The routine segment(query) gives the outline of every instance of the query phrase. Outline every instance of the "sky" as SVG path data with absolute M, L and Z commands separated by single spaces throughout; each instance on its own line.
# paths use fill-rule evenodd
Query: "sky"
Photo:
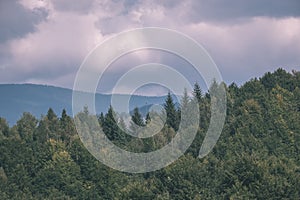
M 0 0 L 0 83 L 30 83 L 51 85 L 69 88 L 73 87 L 76 74 L 85 57 L 99 44 L 104 40 L 124 31 L 135 28 L 150 27 L 159 27 L 172 29 L 183 33 L 191 37 L 203 46 L 214 60 L 220 71 L 224 81 L 228 84 L 235 82 L 239 85 L 252 78 L 261 76 L 266 72 L 275 70 L 280 67 L 289 71 L 293 69 L 300 70 L 300 0 L 294 0 L 183 0 L 152 0 L 146 1 L 138 0 L 9 0 Z M 195 81 L 199 80 L 199 77 L 193 77 L 193 73 L 184 61 L 166 53 L 142 50 L 131 54 L 125 58 L 121 58 L 111 65 L 98 89 L 101 93 L 110 93 L 113 85 L 124 72 L 134 65 L 150 62 L 160 62 L 167 65 L 181 67 L 181 72 Z M 139 92 L 148 94 L 159 95 L 163 94 L 167 90 L 148 86 Z M 121 93 L 126 93 L 130 90 L 125 86 Z

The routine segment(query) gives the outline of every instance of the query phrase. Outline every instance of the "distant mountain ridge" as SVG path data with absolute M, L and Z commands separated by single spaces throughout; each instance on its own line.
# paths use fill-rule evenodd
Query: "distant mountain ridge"
M 39 118 L 40 116 L 45 114 L 50 107 L 55 111 L 59 117 L 63 109 L 66 109 L 68 114 L 72 116 L 72 90 L 64 88 L 52 86 L 43 85 L 27 84 L 0 84 L 0 91 L 1 95 L 0 102 L 0 117 L 6 118 L 9 124 L 12 125 L 20 118 L 23 112 L 30 112 L 35 116 Z M 146 112 L 145 108 L 150 108 L 154 104 L 163 104 L 165 100 L 166 96 L 146 96 L 132 95 L 130 99 L 129 106 L 130 111 L 135 107 L 143 108 L 143 115 L 145 111 Z M 106 113 L 111 102 L 111 95 L 107 94 L 102 94 L 96 93 L 96 109 L 97 113 L 101 112 Z M 127 95 L 120 94 L 121 97 Z M 175 97 L 173 101 L 176 101 Z

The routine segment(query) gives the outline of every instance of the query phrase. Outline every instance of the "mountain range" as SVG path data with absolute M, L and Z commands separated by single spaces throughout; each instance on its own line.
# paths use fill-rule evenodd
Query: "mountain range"
M 49 108 L 52 108 L 56 113 L 59 116 L 63 109 L 65 109 L 69 115 L 72 115 L 72 90 L 64 88 L 52 86 L 45 85 L 25 84 L 0 84 L 0 91 L 1 95 L 0 102 L 0 117 L 6 118 L 10 125 L 14 125 L 19 118 L 21 117 L 23 112 L 29 112 L 38 118 L 42 115 L 46 113 Z M 158 104 L 162 105 L 167 97 L 165 96 L 149 96 L 131 95 L 129 103 L 129 110 L 131 111 L 135 107 L 139 107 L 142 115 L 145 115 L 153 104 Z M 111 94 L 101 94 L 97 93 L 95 96 L 96 112 L 101 114 L 101 112 L 106 113 L 111 103 Z M 118 94 L 119 98 L 124 98 L 127 96 L 122 94 Z M 177 98 L 174 98 L 175 103 Z

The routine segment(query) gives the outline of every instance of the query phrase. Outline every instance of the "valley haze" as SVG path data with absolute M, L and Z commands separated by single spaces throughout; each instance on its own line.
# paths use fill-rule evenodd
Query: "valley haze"
M 6 94 L 1 96 L 0 103 L 0 117 L 6 118 L 10 125 L 14 125 L 24 112 L 29 112 L 38 118 L 40 118 L 51 107 L 59 117 L 63 109 L 65 109 L 69 115 L 72 115 L 72 90 L 64 88 L 52 86 L 45 85 L 27 84 L 0 84 L 0 90 L 1 94 Z M 151 96 L 131 95 L 129 106 L 130 111 L 134 109 L 134 107 L 139 107 L 143 115 L 145 115 L 153 104 L 158 104 L 162 105 L 164 103 L 166 96 Z M 96 93 L 96 110 L 97 114 L 102 113 L 100 112 L 106 113 L 111 103 L 111 94 L 104 94 Z M 119 97 L 126 96 L 125 94 L 117 94 Z

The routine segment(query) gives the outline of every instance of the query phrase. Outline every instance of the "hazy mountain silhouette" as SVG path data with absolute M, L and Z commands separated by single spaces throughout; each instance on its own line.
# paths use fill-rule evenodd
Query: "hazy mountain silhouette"
M 0 91 L 1 95 L 0 104 L 0 117 L 3 117 L 7 119 L 10 125 L 13 125 L 21 116 L 23 112 L 29 112 L 39 118 L 43 114 L 51 107 L 56 113 L 59 117 L 64 108 L 66 109 L 69 115 L 72 115 L 72 90 L 70 89 L 63 88 L 51 86 L 30 84 L 0 84 Z M 160 96 L 156 97 L 132 95 L 130 99 L 129 105 L 130 111 L 135 107 L 140 107 L 144 115 L 153 104 L 163 104 L 165 100 L 166 96 Z M 106 113 L 111 102 L 111 95 L 103 94 L 96 94 L 96 107 L 97 113 L 101 112 Z M 121 98 L 127 95 L 119 95 Z

